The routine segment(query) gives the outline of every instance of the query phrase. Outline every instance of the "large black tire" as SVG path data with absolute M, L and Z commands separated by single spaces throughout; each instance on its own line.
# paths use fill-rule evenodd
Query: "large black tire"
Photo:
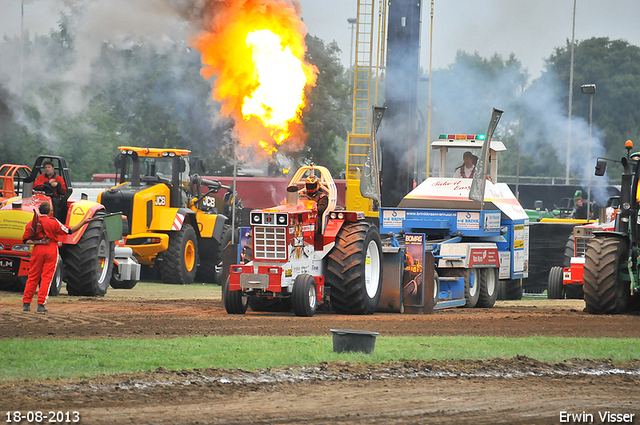
M 197 271 L 197 239 L 195 231 L 190 224 L 185 223 L 181 230 L 169 233 L 169 248 L 158 255 L 158 267 L 161 280 L 166 283 L 181 284 L 189 284 L 194 281 Z
M 573 234 L 569 236 L 565 246 L 563 262 L 563 267 L 570 267 L 570 264 L 571 258 L 575 256 L 575 239 L 573 235 Z
M 248 304 L 252 311 L 257 312 L 284 312 L 291 311 L 292 307 L 291 304 L 291 298 L 277 298 L 255 297 L 249 297 Z
M 522 300 L 523 290 L 521 279 L 512 279 L 504 281 L 504 300 Z
M 62 254 L 64 263 L 64 276 L 67 283 L 67 288 L 69 295 L 91 296 L 103 296 L 107 291 L 112 275 L 114 252 L 114 243 L 108 241 L 104 220 L 96 220 L 88 223 L 86 230 L 77 244 L 65 246 Z
M 361 221 L 352 223 L 345 223 L 336 238 L 334 247 L 327 257 L 327 270 L 326 283 L 331 288 L 330 297 L 332 306 L 336 312 L 344 314 L 373 314 L 380 300 L 382 275 L 382 252 L 380 239 L 377 229 L 368 222 Z
M 438 274 L 436 270 L 434 270 L 434 275 L 433 280 L 434 278 L 433 291 L 433 307 L 435 308 L 438 302 L 439 298 L 440 285 L 439 278 Z
M 231 242 L 232 236 L 232 227 L 229 225 L 224 225 L 221 241 L 219 242 L 213 238 L 201 238 L 199 241 L 199 263 L 196 277 L 200 281 L 207 283 L 213 283 L 222 284 L 222 268 L 223 250 Z
M 222 296 L 224 307 L 228 314 L 245 314 L 248 304 L 248 297 L 244 295 L 242 291 L 229 291 L 229 277 L 226 281 L 222 287 Z
M 295 277 L 292 293 L 292 301 L 293 311 L 296 316 L 307 317 L 312 317 L 316 311 L 317 305 L 317 289 L 315 280 L 312 275 L 302 274 Z
M 565 297 L 563 281 L 563 267 L 559 266 L 555 266 L 550 269 L 548 277 L 547 294 L 548 299 L 564 299 Z
M 481 282 L 479 269 L 440 269 L 442 275 L 448 277 L 464 277 L 464 289 L 465 303 L 464 307 L 468 308 L 472 308 L 476 307 L 479 298 Z M 474 286 L 471 288 L 470 277 L 473 273 L 474 279 Z
M 607 236 L 592 238 L 587 245 L 584 268 L 584 297 L 587 312 L 595 314 L 610 314 L 621 313 L 626 310 L 630 296 L 630 281 L 621 280 L 619 271 L 626 268 L 628 252 L 628 242 L 622 238 Z
M 58 296 L 62 288 L 63 276 L 63 269 L 64 265 L 61 257 L 59 256 L 58 261 L 51 284 L 49 291 L 49 296 Z
M 478 301 L 475 307 L 482 308 L 490 308 L 494 306 L 497 297 L 499 269 L 495 268 L 486 268 L 480 270 L 480 283 Z

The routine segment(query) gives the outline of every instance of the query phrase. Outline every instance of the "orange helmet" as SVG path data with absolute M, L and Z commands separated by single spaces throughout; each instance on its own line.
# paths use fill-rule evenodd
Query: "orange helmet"
M 319 186 L 319 180 L 317 176 L 313 175 L 310 175 L 305 181 L 305 183 L 306 191 L 311 194 L 315 193 L 318 190 Z

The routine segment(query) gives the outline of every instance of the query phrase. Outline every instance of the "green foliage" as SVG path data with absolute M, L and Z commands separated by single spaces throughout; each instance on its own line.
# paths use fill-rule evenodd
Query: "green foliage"
M 543 361 L 554 362 L 575 358 L 599 359 L 608 358 L 617 361 L 635 359 L 640 348 L 640 341 L 635 339 L 538 337 L 511 338 L 459 336 L 421 337 L 378 337 L 373 354 L 333 352 L 331 335 L 300 337 L 261 337 L 251 336 L 217 337 L 191 337 L 168 339 L 115 339 L 69 340 L 51 339 L 29 340 L 17 339 L 4 341 L 0 346 L 0 356 L 3 360 L 0 380 L 90 377 L 102 374 L 128 373 L 155 369 L 159 367 L 175 370 L 199 368 L 216 368 L 252 370 L 297 365 L 312 365 L 328 361 L 339 361 L 376 363 L 412 359 L 488 359 L 500 357 L 526 356 Z
M 624 142 L 629 139 L 636 142 L 640 141 L 640 111 L 637 106 L 640 102 L 640 47 L 632 45 L 623 40 L 611 40 L 607 37 L 599 38 L 594 37 L 577 43 L 574 48 L 574 60 L 573 115 L 588 120 L 589 114 L 589 97 L 581 93 L 580 86 L 584 84 L 596 84 L 597 90 L 593 100 L 593 123 L 601 132 L 606 153 L 603 154 L 610 158 L 619 158 L 624 155 Z M 569 87 L 570 71 L 570 54 L 571 45 L 568 41 L 566 46 L 557 49 L 546 61 L 547 72 L 555 76 L 563 87 Z M 568 90 L 561 97 L 565 105 L 568 105 Z

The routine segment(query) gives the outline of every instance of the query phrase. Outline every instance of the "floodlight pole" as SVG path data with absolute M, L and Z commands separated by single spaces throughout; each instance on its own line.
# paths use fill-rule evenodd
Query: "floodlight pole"
M 574 0 L 573 13 L 572 39 L 571 41 L 570 70 L 568 116 L 568 124 L 567 147 L 566 170 L 566 183 L 568 186 L 569 181 L 571 158 L 572 125 L 572 105 L 573 83 L 574 57 L 575 33 L 575 26 L 576 0 Z
M 591 164 L 592 158 L 591 159 L 592 151 L 592 123 L 593 101 L 593 97 L 596 92 L 596 84 L 586 84 L 581 86 L 581 90 L 583 94 L 587 94 L 590 98 L 589 121 L 589 135 L 588 158 L 588 164 Z M 587 223 L 590 219 L 591 193 L 591 173 L 588 173 L 588 179 L 587 212 Z

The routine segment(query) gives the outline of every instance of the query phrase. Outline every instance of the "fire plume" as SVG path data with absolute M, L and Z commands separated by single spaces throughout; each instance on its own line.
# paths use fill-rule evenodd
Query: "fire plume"
M 305 103 L 305 87 L 315 85 L 317 69 L 303 60 L 306 50 L 304 39 L 307 30 L 290 2 L 283 0 L 207 0 L 216 3 L 217 7 L 208 25 L 208 30 L 202 32 L 190 42 L 201 54 L 203 65 L 201 73 L 207 80 L 215 76 L 212 98 L 221 103 L 221 113 L 235 121 L 234 133 L 243 144 L 256 144 L 269 154 L 277 152 L 279 145 L 290 140 L 304 140 L 304 135 L 300 121 Z

